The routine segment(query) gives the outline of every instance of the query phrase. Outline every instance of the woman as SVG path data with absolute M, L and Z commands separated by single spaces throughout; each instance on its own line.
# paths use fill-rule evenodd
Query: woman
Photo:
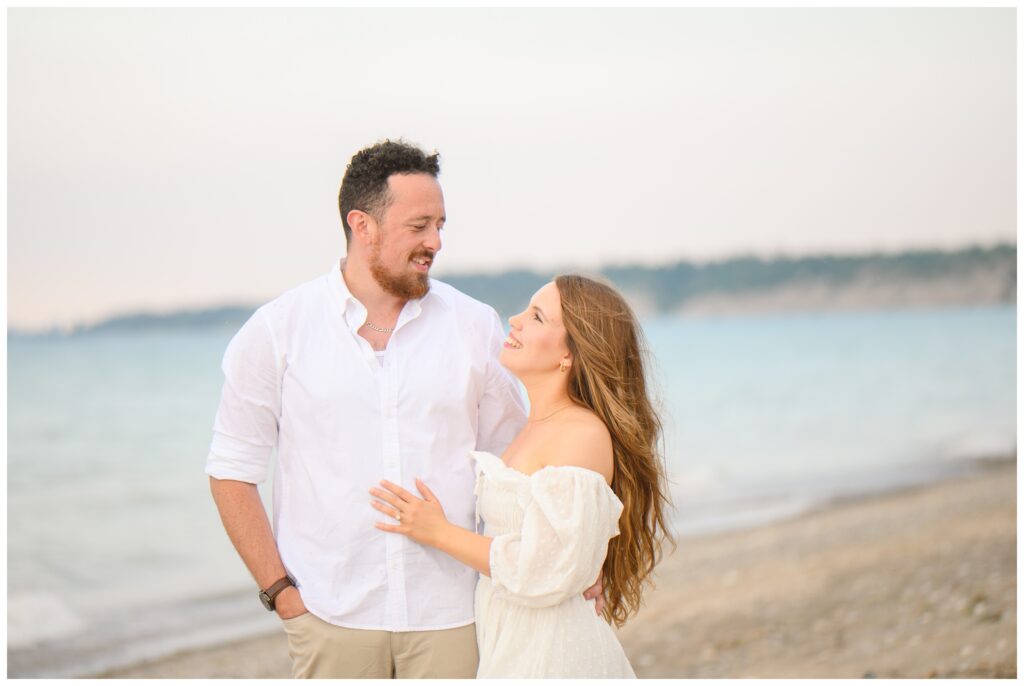
M 480 657 L 478 677 L 635 677 L 611 629 L 581 594 L 600 573 L 607 598 L 603 616 L 620 626 L 640 605 L 642 586 L 657 561 L 665 531 L 665 478 L 656 450 L 661 427 L 647 394 L 636 318 L 622 297 L 611 287 L 577 275 L 565 275 L 539 289 L 525 312 L 510 318 L 511 331 L 498 360 L 524 384 L 531 403 L 528 423 L 501 457 L 481 452 L 470 453 L 477 472 L 478 519 L 484 521 L 483 535 L 450 524 L 430 487 L 416 479 L 422 499 L 388 481 L 369 492 L 377 498 L 371 504 L 395 522 L 376 524 L 381 530 L 402 534 L 444 552 L 481 572 L 476 592 L 476 627 Z

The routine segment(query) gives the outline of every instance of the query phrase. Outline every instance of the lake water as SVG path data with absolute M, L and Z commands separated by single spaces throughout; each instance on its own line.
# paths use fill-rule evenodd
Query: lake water
M 87 336 L 48 340 L 8 339 L 8 668 L 10 676 L 71 676 L 275 628 L 278 620 L 259 606 L 252 581 L 221 528 L 203 469 L 221 383 L 219 362 L 233 330 L 206 330 Z M 1016 450 L 1016 319 L 1014 306 L 972 309 L 649 319 L 644 323 L 655 361 L 654 372 L 666 423 L 666 456 L 671 476 L 677 531 L 684 536 L 756 524 L 794 514 L 834 498 L 932 480 L 968 469 L 964 458 L 1012 453 Z

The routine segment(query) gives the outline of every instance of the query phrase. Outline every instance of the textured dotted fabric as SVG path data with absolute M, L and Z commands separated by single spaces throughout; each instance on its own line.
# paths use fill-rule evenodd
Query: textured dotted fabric
M 591 470 L 570 466 L 546 467 L 529 476 L 513 469 L 492 453 L 472 452 L 476 470 L 477 517 L 485 535 L 493 538 L 490 555 L 491 577 L 481 575 L 475 594 L 475 616 L 480 658 L 478 677 L 632 678 L 636 677 L 610 626 L 594 611 L 594 602 L 584 600 L 581 593 L 597 579 L 607 551 L 608 540 L 619 534 L 618 523 L 623 506 L 601 475 Z

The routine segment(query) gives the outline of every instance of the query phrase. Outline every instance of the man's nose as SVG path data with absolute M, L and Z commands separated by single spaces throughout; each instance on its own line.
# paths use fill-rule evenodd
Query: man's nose
M 423 246 L 435 252 L 441 251 L 442 244 L 440 232 L 440 229 L 435 227 L 430 232 L 423 242 Z

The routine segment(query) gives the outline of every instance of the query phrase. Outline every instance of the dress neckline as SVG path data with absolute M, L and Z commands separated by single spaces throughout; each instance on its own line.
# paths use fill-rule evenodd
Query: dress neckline
M 485 455 L 495 460 L 503 469 L 512 474 L 524 479 L 529 480 L 536 475 L 548 470 L 574 470 L 584 472 L 592 475 L 598 478 L 604 486 L 614 493 L 603 474 L 591 469 L 574 465 L 547 465 L 533 472 L 528 474 L 517 469 L 507 464 L 501 457 L 486 451 L 471 451 L 471 454 L 480 455 Z

